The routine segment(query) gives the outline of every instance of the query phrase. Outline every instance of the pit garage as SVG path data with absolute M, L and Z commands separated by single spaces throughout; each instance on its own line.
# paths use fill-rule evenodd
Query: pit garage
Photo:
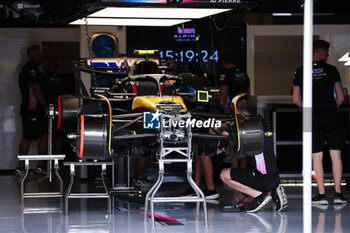
M 350 32 L 347 1 L 234 0 L 230 1 L 209 0 L 193 1 L 189 0 L 129 1 L 124 0 L 54 1 L 14 1 L 0 2 L 0 107 L 0 183 L 3 188 L 0 201 L 0 232 L 223 232 L 229 229 L 233 232 L 349 232 L 349 183 L 350 171 L 349 148 L 349 72 Z M 315 135 L 319 136 L 319 150 L 315 149 Z

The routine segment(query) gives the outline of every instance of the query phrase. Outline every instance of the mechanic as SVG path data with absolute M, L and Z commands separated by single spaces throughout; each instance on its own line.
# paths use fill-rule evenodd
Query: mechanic
M 236 67 L 235 57 L 231 49 L 225 49 L 220 53 L 219 60 L 221 64 L 222 71 L 219 77 L 220 93 L 219 97 L 224 109 L 224 113 L 229 114 L 232 112 L 229 106 L 231 99 L 238 95 L 242 93 L 246 93 L 248 94 L 245 98 L 249 99 L 250 85 L 250 80 L 247 74 L 241 72 L 237 66 Z M 235 159 L 230 161 L 230 157 L 227 157 L 225 162 L 232 162 L 232 167 L 242 167 L 242 168 L 246 167 L 246 158 Z
M 312 114 L 313 118 L 312 131 L 312 149 L 313 167 L 316 174 L 316 179 L 318 190 L 318 194 L 312 198 L 312 203 L 326 205 L 330 204 L 325 193 L 323 163 L 322 165 L 324 140 L 328 141 L 327 142 L 332 163 L 332 169 L 335 188 L 334 204 L 342 204 L 347 203 L 341 192 L 342 168 L 341 151 L 344 141 L 344 134 L 342 120 L 338 109 L 344 100 L 344 94 L 339 73 L 336 67 L 326 63 L 330 46 L 329 42 L 322 40 L 316 40 L 313 44 L 313 109 Z M 295 73 L 293 91 L 293 101 L 297 106 L 302 107 L 301 93 L 303 82 L 303 67 L 299 67 Z
M 265 133 L 264 144 L 264 149 L 262 153 L 254 156 L 247 156 L 247 168 L 226 168 L 222 170 L 220 176 L 223 182 L 233 189 L 237 191 L 235 199 L 236 204 L 233 206 L 225 206 L 222 210 L 225 212 L 233 212 L 242 211 L 246 204 L 251 204 L 250 208 L 246 211 L 252 213 L 258 211 L 268 204 L 272 199 L 276 205 L 275 210 L 280 211 L 287 209 L 287 199 L 283 187 L 279 185 L 280 181 L 279 174 L 273 148 L 273 139 L 271 135 Z M 241 100 L 237 105 L 237 113 L 246 116 L 251 116 L 256 115 L 256 107 L 250 102 L 246 100 Z M 268 132 L 269 128 L 267 122 L 263 120 L 264 127 L 264 131 Z
M 199 187 L 202 175 L 204 175 L 206 187 L 203 191 L 205 197 L 209 200 L 217 199 L 219 196 L 214 184 L 213 173 L 213 165 L 211 156 L 216 148 L 216 142 L 212 142 L 208 141 L 206 142 L 200 141 L 202 142 L 194 143 L 193 148 L 195 151 L 195 155 L 193 159 L 194 165 L 194 170 L 193 177 L 195 182 Z M 204 90 L 204 87 L 208 86 L 208 83 L 202 78 L 196 75 L 189 73 L 180 73 L 178 77 L 182 77 L 183 87 L 186 93 L 194 93 L 199 90 Z M 180 195 L 184 196 L 194 196 L 196 195 L 192 188 L 187 188 L 185 192 Z M 210 111 L 214 113 L 217 111 L 214 106 L 210 106 Z M 210 132 L 212 134 L 216 134 L 211 129 Z M 193 107 L 198 109 L 198 106 L 193 106 Z M 191 106 L 190 104 L 186 104 L 186 106 Z
M 202 190 L 207 200 L 208 199 L 215 199 L 219 197 L 219 193 L 215 189 L 213 177 L 213 166 L 211 156 L 203 154 L 210 149 L 210 147 L 209 143 L 203 143 L 202 141 L 201 146 L 196 145 L 200 143 L 191 143 L 195 145 L 192 146 L 195 154 L 193 158 L 194 167 L 194 171 L 193 176 L 195 182 L 199 187 L 202 175 L 204 175 L 206 185 L 206 189 Z M 179 76 L 182 80 L 182 88 L 184 92 L 189 93 L 195 93 L 199 90 L 204 90 L 204 87 L 208 87 L 210 85 L 204 79 L 194 74 L 190 73 L 179 73 L 176 65 L 173 59 L 168 59 L 166 63 L 167 68 L 165 73 L 171 75 L 175 75 Z M 169 92 L 175 81 L 169 80 L 164 82 L 164 86 L 163 90 Z M 180 196 L 195 196 L 196 194 L 192 188 L 187 188 Z M 198 103 L 185 102 L 188 110 L 198 109 Z M 213 110 L 212 108 L 209 110 Z
M 47 131 L 48 127 L 47 114 L 48 109 L 46 100 L 45 99 L 40 84 L 42 78 L 42 74 L 39 69 L 42 60 L 41 51 L 39 45 L 31 45 L 27 50 L 28 60 L 20 72 L 19 77 L 19 83 L 22 99 L 20 110 L 22 121 L 23 133 L 19 148 L 19 155 L 27 155 L 29 152 L 31 142 L 38 139 L 38 154 L 47 154 L 47 150 L 48 136 Z M 45 174 L 44 169 L 45 161 L 39 161 L 34 171 L 38 174 Z M 18 166 L 15 171 L 15 175 L 24 176 L 24 161 L 20 161 Z

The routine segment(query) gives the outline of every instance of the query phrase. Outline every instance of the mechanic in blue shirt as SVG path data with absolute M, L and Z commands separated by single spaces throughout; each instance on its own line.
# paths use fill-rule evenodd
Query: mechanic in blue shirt
M 321 40 L 316 40 L 313 44 L 313 90 L 312 135 L 312 149 L 313 167 L 316 173 L 316 179 L 318 190 L 318 194 L 312 198 L 312 203 L 317 204 L 328 205 L 328 200 L 325 193 L 323 163 L 322 165 L 324 141 L 326 140 L 329 149 L 332 162 L 332 167 L 335 189 L 334 204 L 343 204 L 347 202 L 341 193 L 342 166 L 341 155 L 341 151 L 344 141 L 344 136 L 342 120 L 338 109 L 344 100 L 344 94 L 339 73 L 336 67 L 326 63 L 329 54 L 328 53 L 330 45 L 327 41 Z M 295 73 L 293 91 L 293 101 L 297 106 L 302 107 L 301 92 L 303 84 L 303 67 L 299 67 Z

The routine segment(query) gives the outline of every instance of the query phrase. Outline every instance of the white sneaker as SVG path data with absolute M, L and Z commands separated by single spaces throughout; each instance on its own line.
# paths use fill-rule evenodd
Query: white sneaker
M 284 188 L 282 186 L 278 186 L 277 188 L 272 191 L 271 195 L 272 199 L 275 204 L 275 210 L 279 212 L 284 210 L 287 209 L 288 205 L 288 203 L 287 196 L 286 196 Z
M 140 180 L 138 179 L 134 181 L 134 185 L 140 188 L 151 188 L 153 184 L 153 183 L 147 180 Z
M 15 175 L 21 177 L 23 177 L 25 174 L 25 169 L 21 169 L 17 168 L 15 170 Z
M 35 173 L 41 175 L 47 175 L 47 172 L 43 170 L 40 166 L 36 166 L 36 168 L 34 170 Z
M 252 203 L 251 208 L 252 209 L 246 211 L 249 213 L 254 213 L 258 211 L 264 207 L 271 201 L 272 197 L 266 193 L 262 193 L 262 194 L 255 198 L 254 202 Z

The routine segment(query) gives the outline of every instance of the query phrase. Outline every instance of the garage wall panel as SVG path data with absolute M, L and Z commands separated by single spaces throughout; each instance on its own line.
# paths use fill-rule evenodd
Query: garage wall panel
M 27 60 L 26 55 L 26 48 L 33 43 L 40 44 L 44 41 L 59 41 L 80 42 L 79 28 L 66 29 L 58 28 L 54 29 L 50 28 L 0 28 L 0 114 L 0 170 L 14 169 L 17 165 L 17 161 L 16 157 L 18 153 L 18 149 L 22 134 L 22 127 L 20 115 L 19 113 L 21 98 L 18 82 L 18 77 L 20 70 Z M 32 143 L 30 154 L 36 153 L 36 143 Z
M 248 25 L 247 30 L 247 72 L 251 79 L 251 92 L 256 95 L 263 96 L 284 96 L 289 95 L 287 86 L 292 83 L 294 70 L 303 63 L 301 56 L 295 54 L 302 52 L 302 43 L 299 42 L 303 35 L 303 25 L 280 25 L 254 26 Z M 314 38 L 323 39 L 329 41 L 331 45 L 329 53 L 328 63 L 337 67 L 340 73 L 344 87 L 350 91 L 350 66 L 344 66 L 344 62 L 337 61 L 350 50 L 350 25 L 314 25 Z M 281 67 L 285 67 L 283 70 L 275 65 L 277 64 Z M 282 77 L 284 83 L 280 83 Z M 273 86 L 273 89 L 266 88 Z M 258 72 L 263 69 L 263 73 Z M 281 84 L 277 87 L 275 84 Z M 285 40 L 282 38 L 290 38 Z M 294 38 L 296 40 L 290 42 Z M 265 61 L 263 58 L 265 53 Z M 268 64 L 264 66 L 264 63 Z

